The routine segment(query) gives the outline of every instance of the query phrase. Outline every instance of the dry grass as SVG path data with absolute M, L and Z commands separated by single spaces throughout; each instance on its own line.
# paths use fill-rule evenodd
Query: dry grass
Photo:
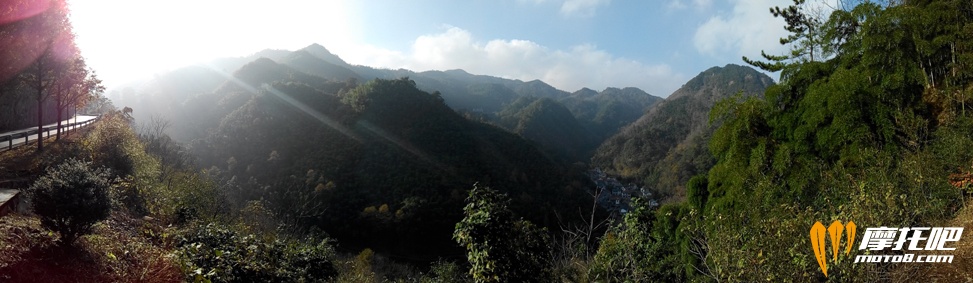
M 56 244 L 57 236 L 42 227 L 36 217 L 14 214 L 0 219 L 0 282 L 180 282 L 183 277 L 176 261 L 170 254 L 172 249 L 164 235 L 166 230 L 149 221 L 128 218 L 124 215 L 116 213 L 109 219 L 98 225 L 92 234 L 82 237 L 74 246 L 64 247 Z
M 33 140 L 30 145 L 22 146 L 13 149 L 0 152 L 0 187 L 7 187 L 16 188 L 23 184 L 25 179 L 31 181 L 41 174 L 45 169 L 46 163 L 53 161 L 58 161 L 64 157 L 70 155 L 75 152 L 76 146 L 80 140 L 91 128 L 85 128 L 63 136 L 60 141 L 55 141 L 55 137 L 46 138 L 44 142 L 44 151 L 39 153 L 36 150 L 36 144 Z
M 970 234 L 973 229 L 973 199 L 967 199 L 964 207 L 959 210 L 954 218 L 934 226 L 947 227 L 964 227 L 964 234 L 958 242 L 946 247 L 956 247 L 954 251 L 919 251 L 914 254 L 921 255 L 954 255 L 953 263 L 899 263 L 894 266 L 890 274 L 892 282 L 944 282 L 948 283 L 961 282 L 973 282 L 973 238 Z
M 124 213 L 113 212 L 109 219 L 97 224 L 91 234 L 83 236 L 72 246 L 57 245 L 58 235 L 41 226 L 40 221 L 36 216 L 13 213 L 0 218 L 0 282 L 181 282 L 184 276 L 175 258 L 172 254 L 173 248 L 166 229 L 154 221 L 131 217 Z M 56 143 L 53 137 L 45 140 L 45 151 L 38 153 L 35 146 L 23 146 L 7 151 L 0 152 L 0 187 L 24 189 L 46 170 L 47 166 L 59 163 L 68 157 L 75 157 L 81 153 L 78 144 L 82 138 L 91 127 L 69 134 Z
M 964 227 L 964 234 L 955 246 L 956 250 L 949 252 L 955 256 L 952 264 L 932 264 L 928 274 L 931 282 L 973 282 L 973 234 L 973 203 L 973 199 L 969 199 L 964 207 L 957 213 L 956 217 L 944 225 L 950 227 Z

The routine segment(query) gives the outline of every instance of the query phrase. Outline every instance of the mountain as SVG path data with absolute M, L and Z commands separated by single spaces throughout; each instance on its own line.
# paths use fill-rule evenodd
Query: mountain
M 568 93 L 557 89 L 542 81 L 538 80 L 533 80 L 522 84 L 516 87 L 515 91 L 523 96 L 543 98 L 550 98 L 557 99 L 565 97 L 569 95 Z
M 300 50 L 306 52 L 311 55 L 331 64 L 345 68 L 350 69 L 353 67 L 336 55 L 332 54 L 329 50 L 322 46 L 316 43 L 314 43 Z
M 303 72 L 309 74 L 338 81 L 345 81 L 351 79 L 358 81 L 362 80 L 361 76 L 348 68 L 346 63 L 345 63 L 335 56 L 328 53 L 321 55 L 312 54 L 308 47 L 304 49 L 293 52 L 280 60 L 280 62 Z M 326 56 L 329 55 L 334 58 L 329 61 L 318 56 Z M 326 52 L 328 51 L 325 49 L 316 53 Z M 331 63 L 335 61 L 340 64 Z
M 651 95 L 637 88 L 629 87 L 621 89 L 609 87 L 599 93 L 586 88 L 577 91 L 566 98 L 562 98 L 560 102 L 565 105 L 593 136 L 600 143 L 616 133 L 623 127 L 635 121 L 649 109 L 662 100 L 662 98 Z
M 191 97 L 174 128 L 193 128 L 194 140 L 191 150 L 200 162 L 225 188 L 231 207 L 242 208 L 258 201 L 277 216 L 293 222 L 300 227 L 318 227 L 351 249 L 371 248 L 379 252 L 426 260 L 432 260 L 460 252 L 451 238 L 453 227 L 460 219 L 466 193 L 475 182 L 498 189 L 513 197 L 511 207 L 534 222 L 547 226 L 557 225 L 556 211 L 566 214 L 591 201 L 584 188 L 580 169 L 550 158 L 533 144 L 516 135 L 493 126 L 466 119 L 447 106 L 440 95 L 419 90 L 415 82 L 407 79 L 373 80 L 357 86 L 307 74 L 287 65 L 263 57 L 242 67 L 215 92 Z M 559 114 L 571 116 L 567 110 L 561 109 Z
M 740 92 L 745 96 L 762 95 L 765 89 L 775 83 L 766 75 L 748 67 L 730 64 L 723 67 L 713 67 L 699 74 L 634 122 L 601 144 L 592 158 L 592 166 L 598 167 L 623 178 L 640 182 L 663 196 L 680 198 L 684 193 L 684 186 L 692 176 L 706 172 L 715 162 L 708 149 L 707 142 L 717 126 L 709 124 L 709 113 L 715 103 Z
M 597 146 L 616 133 L 621 128 L 635 121 L 650 108 L 663 99 L 648 94 L 637 88 L 608 88 L 600 93 L 586 88 L 567 96 L 563 93 L 556 93 L 555 98 L 547 98 L 551 95 L 531 95 L 521 96 L 516 100 L 509 103 L 493 117 L 500 126 L 537 143 L 542 147 L 559 156 L 574 161 L 589 160 Z M 527 89 L 542 90 L 538 93 L 552 93 L 544 91 L 546 84 L 536 82 L 525 84 L 521 91 Z
M 289 55 L 291 51 L 275 49 L 265 49 L 250 55 L 241 57 L 236 57 L 220 58 L 212 61 L 207 64 L 212 68 L 226 73 L 230 73 L 251 62 L 260 58 L 267 58 L 271 60 L 278 61 Z
M 328 82 L 343 83 L 347 86 L 375 79 L 391 80 L 406 77 L 415 82 L 418 89 L 439 95 L 449 107 L 474 120 L 494 124 L 534 142 L 554 157 L 573 161 L 585 161 L 589 159 L 597 145 L 639 117 L 660 99 L 636 88 L 608 88 L 600 92 L 586 88 L 570 94 L 539 80 L 526 82 L 490 76 L 471 74 L 463 70 L 429 71 L 391 70 L 351 65 L 316 43 L 296 51 L 288 51 L 267 49 L 245 57 L 217 59 L 208 64 L 187 67 L 168 74 L 164 74 L 138 88 L 132 89 L 120 105 L 133 107 L 136 121 L 149 121 L 155 116 L 167 116 L 175 125 L 168 131 L 176 140 L 187 142 L 204 137 L 207 133 L 199 131 L 219 122 L 221 118 L 247 101 L 262 84 L 291 80 L 301 81 L 315 88 L 322 88 Z M 531 110 L 524 109 L 536 100 L 543 98 L 548 99 Z M 515 103 L 519 98 L 532 98 L 526 103 Z M 208 124 L 203 127 L 195 127 L 195 123 Z M 563 115 L 562 109 L 567 109 L 569 115 Z M 556 142 L 549 134 L 562 140 Z M 517 128 L 520 124 L 532 126 Z M 197 118 L 205 118 L 201 123 Z
M 594 148 L 599 142 L 573 115 L 569 110 L 555 100 L 548 98 L 522 97 L 510 105 L 507 109 L 499 114 L 500 124 L 505 128 L 529 140 L 537 143 L 541 148 L 546 149 L 557 156 L 565 157 L 569 160 L 582 160 L 586 158 L 587 151 Z

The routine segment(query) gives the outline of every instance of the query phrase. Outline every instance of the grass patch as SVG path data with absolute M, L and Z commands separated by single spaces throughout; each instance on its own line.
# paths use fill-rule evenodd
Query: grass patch
M 182 278 L 182 273 L 170 252 L 171 248 L 166 237 L 166 229 L 149 220 L 128 218 L 125 214 L 114 213 L 109 219 L 97 225 L 93 233 L 82 237 L 76 245 L 68 247 L 56 245 L 56 234 L 41 227 L 38 217 L 12 214 L 0 219 L 0 281 L 5 282 L 179 282 Z

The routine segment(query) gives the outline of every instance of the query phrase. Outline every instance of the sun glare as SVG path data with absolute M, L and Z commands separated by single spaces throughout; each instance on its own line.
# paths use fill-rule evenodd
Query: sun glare
M 162 71 L 227 56 L 244 56 L 266 48 L 295 50 L 313 43 L 319 43 L 335 50 L 349 50 L 345 46 L 355 43 L 354 9 L 342 1 L 200 1 L 177 0 L 173 1 L 76 1 L 71 1 L 72 17 L 78 44 L 89 62 L 109 84 L 147 77 Z

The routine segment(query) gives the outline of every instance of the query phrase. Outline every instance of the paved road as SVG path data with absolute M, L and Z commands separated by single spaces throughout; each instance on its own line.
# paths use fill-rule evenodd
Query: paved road
M 79 122 L 79 123 L 97 118 L 97 116 L 78 115 L 67 120 L 62 121 L 62 126 L 70 123 Z M 0 133 L 0 137 L 1 137 L 13 134 L 17 134 L 33 130 L 38 127 L 32 127 L 26 129 L 15 131 Z M 13 140 L 12 144 L 14 148 L 25 143 L 25 139 L 22 137 Z M 10 142 L 8 141 L 0 142 L 0 151 L 4 151 L 9 148 Z M 43 133 L 44 137 L 47 137 L 56 135 L 57 131 L 55 128 L 51 130 Z M 36 132 L 28 136 L 27 142 L 32 141 L 36 142 L 37 136 Z M 53 127 L 57 125 L 57 123 L 54 123 L 43 126 L 46 128 L 49 127 Z

